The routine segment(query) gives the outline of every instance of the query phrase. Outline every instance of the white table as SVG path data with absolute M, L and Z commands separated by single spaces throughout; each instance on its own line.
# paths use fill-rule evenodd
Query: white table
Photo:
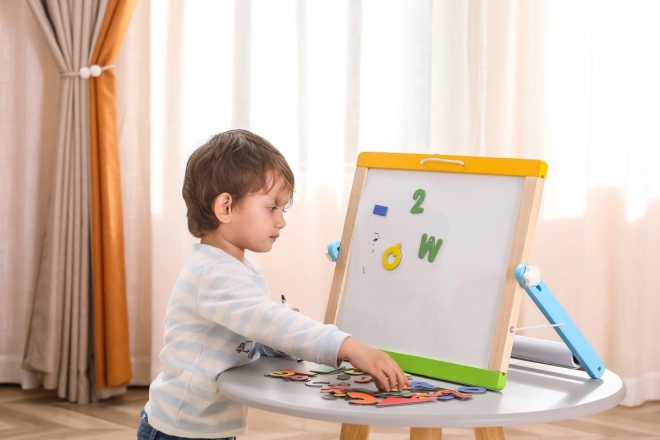
M 567 369 L 512 359 L 504 391 L 473 395 L 471 400 L 436 402 L 386 408 L 350 404 L 339 399 L 334 401 L 322 399 L 319 388 L 308 387 L 302 382 L 286 382 L 282 379 L 265 377 L 267 373 L 287 368 L 310 371 L 317 365 L 313 363 L 296 361 L 290 358 L 263 358 L 247 366 L 226 371 L 219 377 L 219 389 L 228 398 L 254 408 L 298 417 L 343 423 L 340 440 L 367 440 L 370 425 L 411 427 L 411 440 L 437 440 L 441 438 L 441 428 L 474 428 L 476 439 L 504 439 L 502 426 L 534 424 L 577 418 L 604 411 L 619 404 L 625 396 L 625 386 L 620 378 L 609 370 L 599 379 L 590 379 L 584 371 Z M 314 376 L 311 381 L 347 382 L 358 388 L 376 388 L 371 384 L 355 384 L 351 381 L 339 381 L 334 374 Z M 450 389 L 457 389 L 460 385 L 414 376 L 413 380 L 421 380 Z

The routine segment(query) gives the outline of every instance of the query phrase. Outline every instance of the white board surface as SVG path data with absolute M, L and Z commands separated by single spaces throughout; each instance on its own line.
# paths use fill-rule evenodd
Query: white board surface
M 487 369 L 502 290 L 524 183 L 524 177 L 434 172 L 370 169 L 360 198 L 352 239 L 346 279 L 338 314 L 337 326 L 363 342 L 381 349 Z M 423 233 L 444 241 L 435 259 L 430 263 L 428 253 L 423 260 L 417 257 Z M 383 252 L 401 242 L 401 263 L 394 270 L 386 270 L 382 262 Z M 424 188 L 426 196 L 421 206 L 425 212 L 411 215 L 414 192 Z M 373 210 L 375 204 L 389 207 L 386 216 L 374 215 Z

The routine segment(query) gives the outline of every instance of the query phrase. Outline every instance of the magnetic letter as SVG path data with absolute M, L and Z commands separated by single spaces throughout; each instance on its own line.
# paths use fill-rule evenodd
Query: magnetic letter
M 435 259 L 444 240 L 440 239 L 436 241 L 434 236 L 429 237 L 425 232 L 422 237 L 421 241 L 418 255 L 420 259 L 424 259 L 428 251 L 429 254 L 428 261 L 432 263 Z
M 401 260 L 402 255 L 401 254 L 401 243 L 397 243 L 397 244 L 386 249 L 382 257 L 382 261 L 383 267 L 387 270 L 392 270 L 396 268 L 399 264 Z M 387 258 L 391 255 L 394 257 L 394 261 L 390 263 Z

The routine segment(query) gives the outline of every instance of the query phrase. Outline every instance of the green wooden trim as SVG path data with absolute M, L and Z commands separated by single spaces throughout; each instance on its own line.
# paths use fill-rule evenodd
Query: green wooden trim
M 507 374 L 498 371 L 494 371 L 437 360 L 383 350 L 387 353 L 397 362 L 401 369 L 407 372 L 441 380 L 463 384 L 482 387 L 493 390 L 500 390 L 504 388 L 506 382 Z

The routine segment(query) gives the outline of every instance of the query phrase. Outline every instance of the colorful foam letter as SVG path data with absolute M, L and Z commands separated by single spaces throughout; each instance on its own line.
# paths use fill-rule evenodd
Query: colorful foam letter
M 391 396 L 386 398 L 376 405 L 378 407 L 383 407 L 404 405 L 433 402 L 435 400 L 430 398 L 418 396 L 406 397 L 395 397 Z
M 426 191 L 422 189 L 418 189 L 414 192 L 413 199 L 417 201 L 416 202 L 414 206 L 410 209 L 412 214 L 416 214 L 423 213 L 424 209 L 421 206 L 426 196 Z
M 420 259 L 424 259 L 427 253 L 429 254 L 428 261 L 433 262 L 438 254 L 439 250 L 443 243 L 443 240 L 441 239 L 436 240 L 434 236 L 428 237 L 427 233 L 424 233 L 421 240 L 419 251 L 418 255 Z
M 397 244 L 386 249 L 382 257 L 382 261 L 383 267 L 387 270 L 392 270 L 396 268 L 400 264 L 402 255 L 401 252 L 401 243 L 397 243 Z M 394 258 L 394 261 L 390 263 L 388 259 L 391 254 Z
M 369 405 L 373 405 L 378 403 L 378 399 L 375 397 L 365 393 L 357 392 L 348 392 L 348 396 L 352 398 L 352 400 L 349 400 L 349 404 Z

